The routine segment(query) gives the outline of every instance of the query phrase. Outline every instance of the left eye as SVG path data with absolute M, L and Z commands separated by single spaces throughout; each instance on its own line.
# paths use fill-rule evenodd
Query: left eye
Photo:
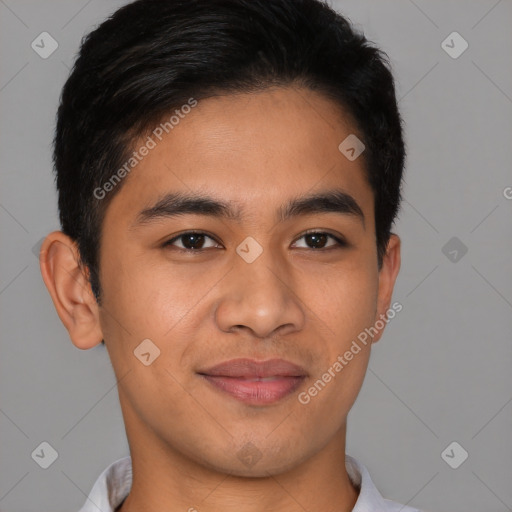
M 347 244 L 345 241 L 331 234 L 323 232 L 310 232 L 301 236 L 298 240 L 304 239 L 306 242 L 306 244 L 311 244 L 313 245 L 304 247 L 315 250 L 339 246 L 344 248 Z M 334 240 L 333 244 L 326 246 L 327 240 L 329 239 Z

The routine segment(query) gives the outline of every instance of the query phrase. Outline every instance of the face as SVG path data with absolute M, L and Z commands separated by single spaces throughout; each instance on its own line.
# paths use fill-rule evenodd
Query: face
M 377 266 L 373 194 L 363 174 L 363 157 L 348 160 L 337 146 L 356 130 L 336 105 L 314 92 L 302 89 L 276 88 L 253 94 L 221 96 L 202 100 L 167 134 L 163 136 L 128 176 L 106 211 L 101 242 L 100 275 L 103 293 L 98 319 L 116 376 L 129 440 L 139 439 L 209 468 L 239 476 L 260 476 L 289 470 L 339 440 L 349 411 L 362 385 L 372 342 L 358 344 L 360 350 L 349 359 L 344 356 L 358 336 L 387 310 L 398 267 L 397 237 L 380 273 Z M 280 358 L 301 368 L 290 375 L 276 375 L 265 382 L 248 382 L 239 376 L 205 377 L 213 366 L 239 358 L 263 361 Z M 177 215 L 167 194 L 196 197 L 196 203 L 183 203 Z M 201 210 L 199 199 L 209 198 Z M 257 465 L 247 462 L 258 457 Z

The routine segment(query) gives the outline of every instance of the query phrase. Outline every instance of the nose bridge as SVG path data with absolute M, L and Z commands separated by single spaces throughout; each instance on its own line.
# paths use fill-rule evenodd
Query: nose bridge
M 241 289 L 245 298 L 249 299 L 251 302 L 265 304 L 265 302 L 273 302 L 276 307 L 278 302 L 286 300 L 286 296 L 290 291 L 290 284 L 286 287 L 286 272 L 279 264 L 268 249 L 252 263 L 240 262 L 238 264 L 237 278 L 241 280 Z M 276 276 L 280 275 L 280 279 Z
M 292 277 L 279 257 L 269 249 L 263 249 L 254 260 L 243 257 L 255 249 L 249 240 L 246 247 L 243 242 L 238 249 L 250 249 L 247 253 L 236 254 L 233 270 L 227 275 L 230 281 L 217 307 L 216 315 L 219 328 L 226 331 L 236 328 L 246 327 L 259 337 L 267 337 L 278 329 L 294 330 L 302 328 L 304 320 L 303 310 L 293 290 L 294 285 Z

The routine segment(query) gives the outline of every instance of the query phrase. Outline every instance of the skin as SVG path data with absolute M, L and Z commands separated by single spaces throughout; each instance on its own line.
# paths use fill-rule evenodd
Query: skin
M 364 329 L 371 326 L 388 311 L 400 263 L 400 238 L 392 234 L 380 272 L 377 265 L 373 193 L 363 174 L 363 157 L 350 162 L 338 149 L 339 143 L 356 131 L 339 107 L 316 92 L 288 87 L 268 89 L 257 93 L 214 97 L 201 101 L 128 175 L 106 211 L 101 243 L 100 278 L 104 294 L 102 308 L 94 300 L 85 271 L 79 267 L 76 245 L 59 230 L 47 235 L 41 250 L 41 272 L 57 311 L 75 346 L 81 349 L 93 348 L 104 338 L 118 382 L 119 396 L 132 458 L 134 477 L 132 490 L 121 508 L 122 512 L 198 509 L 202 512 L 351 511 L 359 494 L 348 478 L 344 463 L 347 415 L 363 383 L 372 343 L 368 343 L 306 406 L 297 397 L 327 371 Z M 249 406 L 214 388 L 195 372 L 238 356 L 259 359 L 283 358 L 305 367 L 309 375 L 299 389 L 281 401 L 265 406 Z M 241 221 L 195 214 L 183 215 L 130 229 L 139 211 L 155 203 L 163 192 L 203 192 L 243 209 Z M 357 216 L 330 212 L 302 215 L 277 223 L 276 210 L 293 197 L 342 188 L 356 200 L 365 215 L 364 225 Z M 207 233 L 202 253 L 183 252 L 183 238 L 164 248 L 163 243 L 192 229 Z M 132 351 L 147 337 L 160 349 L 160 356 L 145 367 Z M 250 235 L 264 250 L 250 265 L 236 253 L 237 246 Z M 328 238 L 317 247 L 303 234 L 307 229 L 345 237 L 349 246 L 336 248 L 336 240 Z M 244 446 L 254 446 L 262 457 L 253 465 L 244 464 L 237 455 Z M 380 340 L 382 329 L 371 341 Z

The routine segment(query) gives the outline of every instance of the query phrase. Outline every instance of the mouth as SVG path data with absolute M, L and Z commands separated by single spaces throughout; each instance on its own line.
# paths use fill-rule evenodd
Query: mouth
M 250 405 L 269 405 L 283 399 L 295 391 L 307 377 L 307 372 L 301 367 L 283 359 L 274 359 L 266 361 L 259 361 L 248 359 L 237 359 L 227 361 L 208 369 L 196 372 L 203 378 L 216 390 L 231 397 Z

